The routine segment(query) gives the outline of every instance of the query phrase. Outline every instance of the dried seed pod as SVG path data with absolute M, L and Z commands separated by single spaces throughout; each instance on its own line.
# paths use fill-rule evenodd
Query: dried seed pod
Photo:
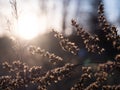
M 98 8 L 98 19 L 101 29 L 102 27 L 103 33 L 104 33 L 107 40 L 110 41 L 115 49 L 119 50 L 120 42 L 120 38 L 118 34 L 117 33 L 117 28 L 114 26 L 110 25 L 110 23 L 109 23 L 104 15 L 104 6 L 101 2 Z
M 62 46 L 62 49 L 71 53 L 75 55 L 77 55 L 79 50 L 80 50 L 76 44 L 75 46 L 75 43 L 69 41 L 69 39 L 66 39 L 63 35 L 58 32 L 53 30 L 52 32 L 54 32 L 54 36 L 60 40 L 60 43 L 59 41 L 61 48 Z
M 85 47 L 86 48 L 88 49 L 88 52 L 96 53 L 100 54 L 105 51 L 105 49 L 98 46 L 100 45 L 98 45 L 99 39 L 97 35 L 91 36 L 93 35 L 89 35 L 91 34 L 87 32 L 80 27 L 81 26 L 75 25 L 78 23 L 74 20 L 71 21 L 73 26 L 75 27 L 77 31 L 77 35 L 81 37 L 83 40 Z M 77 26 L 77 27 L 76 28 L 76 26 Z
M 41 47 L 30 46 L 29 49 L 30 52 L 35 54 L 35 53 L 40 55 L 44 57 L 46 57 L 50 59 L 49 62 L 54 63 L 52 64 L 57 64 L 55 63 L 59 62 L 63 60 L 60 56 L 58 56 L 53 53 L 49 53 L 48 51 L 44 51 L 46 50 L 39 48 Z

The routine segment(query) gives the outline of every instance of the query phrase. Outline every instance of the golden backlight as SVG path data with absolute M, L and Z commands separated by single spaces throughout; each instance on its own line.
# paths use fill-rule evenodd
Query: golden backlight
M 46 18 L 43 16 L 38 17 L 35 15 L 27 14 L 29 15 L 24 15 L 20 17 L 19 18 L 17 23 L 15 32 L 16 34 L 17 35 L 21 38 L 28 40 L 32 39 L 38 35 L 38 34 L 42 34 L 45 33 L 47 25 L 46 22 Z

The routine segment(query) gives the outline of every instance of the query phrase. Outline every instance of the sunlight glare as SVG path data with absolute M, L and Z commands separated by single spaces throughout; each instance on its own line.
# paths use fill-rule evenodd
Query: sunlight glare
M 39 34 L 41 34 L 45 33 L 46 29 L 46 18 L 44 16 L 40 16 L 40 18 L 37 17 L 37 16 L 29 14 L 30 15 L 25 15 L 19 18 L 18 21 L 17 25 L 16 26 L 16 35 L 18 35 L 18 36 L 27 40 L 33 39 L 35 37 Z

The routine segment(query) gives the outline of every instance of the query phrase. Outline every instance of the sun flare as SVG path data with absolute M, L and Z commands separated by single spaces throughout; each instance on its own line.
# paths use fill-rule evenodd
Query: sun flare
M 41 16 L 39 19 L 37 16 L 33 15 L 28 14 L 30 15 L 25 15 L 19 18 L 16 26 L 16 31 L 15 32 L 17 36 L 18 34 L 18 36 L 27 40 L 29 40 L 35 37 L 39 34 L 41 34 L 45 33 L 46 27 L 46 20 L 44 16 Z

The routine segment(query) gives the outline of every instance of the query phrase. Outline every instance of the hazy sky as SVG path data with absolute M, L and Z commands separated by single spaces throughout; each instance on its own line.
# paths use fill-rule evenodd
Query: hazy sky
M 105 7 L 106 9 L 106 13 L 108 17 L 110 20 L 111 21 L 115 22 L 118 17 L 120 13 L 120 9 L 119 4 L 120 6 L 120 1 L 118 0 L 104 0 Z
M 61 28 L 61 24 L 59 23 L 63 22 L 61 20 L 61 7 L 60 0 L 54 0 L 50 0 L 46 3 L 50 3 L 47 5 L 49 5 L 47 9 L 51 9 L 54 8 L 53 3 L 54 3 L 54 1 L 58 2 L 57 3 L 57 6 L 55 8 L 56 8 L 54 13 L 54 17 L 52 18 L 51 19 L 53 12 L 49 12 L 48 15 L 49 16 L 42 15 L 42 12 L 40 12 L 39 7 L 40 9 L 38 1 L 40 0 L 17 0 L 18 4 L 18 10 L 21 16 L 26 14 L 41 17 L 40 21 L 44 23 L 45 23 L 46 26 L 50 28 L 51 27 L 57 28 L 59 31 Z M 105 5 L 106 14 L 108 17 L 109 21 L 113 22 L 114 23 L 116 22 L 120 12 L 120 8 L 119 4 L 120 4 L 119 0 L 103 0 Z M 6 27 L 6 19 L 11 19 L 11 8 L 9 2 L 9 0 L 0 0 L 0 22 L 1 20 L 0 25 L 0 35 L 4 35 L 2 34 L 7 32 L 3 32 Z M 87 11 L 88 10 L 90 10 L 90 7 L 88 1 L 90 0 L 83 0 L 83 9 Z M 75 3 L 73 3 L 71 7 L 71 10 L 70 11 L 74 10 Z M 73 0 L 74 2 L 76 1 L 74 0 Z M 70 18 L 72 18 L 71 16 Z M 42 26 L 44 26 L 43 24 Z
M 113 22 L 116 18 L 117 17 L 118 17 L 119 10 L 118 5 L 120 4 L 119 0 L 103 0 L 105 5 L 106 10 L 106 14 L 107 13 L 110 20 L 112 21 L 113 19 Z M 20 9 L 21 12 L 37 12 L 39 8 L 38 4 L 38 0 L 17 0 L 18 4 L 21 4 L 17 6 L 21 6 L 17 9 Z M 8 14 L 10 15 L 10 11 L 11 13 L 10 8 L 9 0 L 0 0 L 0 16 L 3 15 L 7 15 L 5 14 L 9 15 Z M 89 10 L 90 7 L 86 4 L 89 4 L 87 2 L 90 0 L 82 0 L 86 3 L 82 3 L 86 5 L 83 5 L 83 8 L 87 10 Z M 59 3 L 60 3 L 59 0 L 50 0 L 50 2 L 57 1 Z M 56 7 L 56 8 L 60 8 L 58 7 L 60 6 Z M 51 5 L 53 4 L 51 3 L 50 3 Z

